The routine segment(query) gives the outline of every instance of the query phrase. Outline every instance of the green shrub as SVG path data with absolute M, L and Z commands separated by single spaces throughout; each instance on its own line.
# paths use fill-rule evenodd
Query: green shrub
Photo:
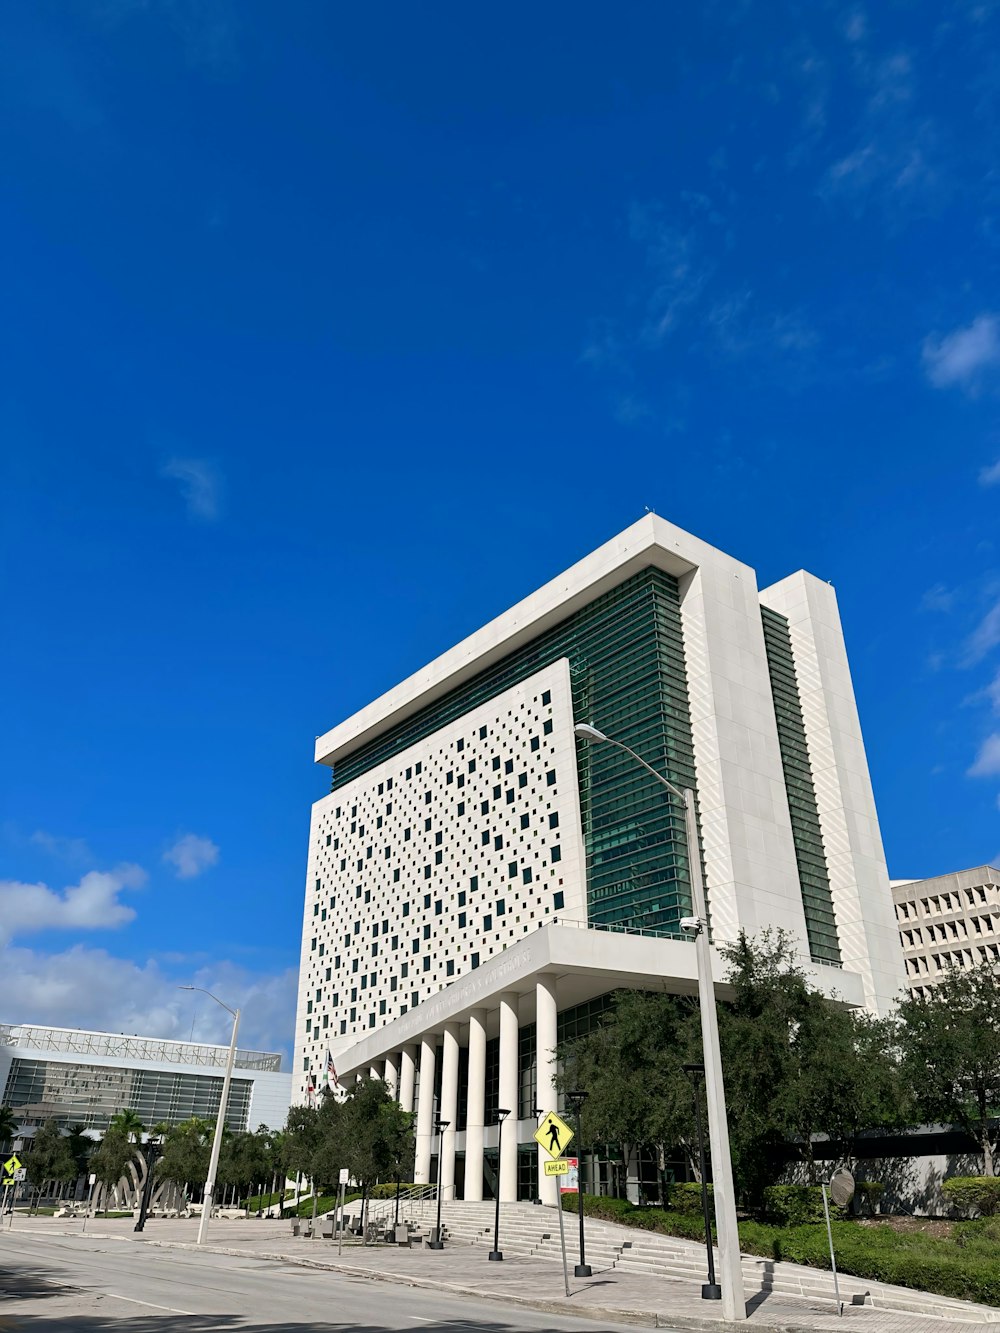
M 990 1217 L 1000 1212 L 1000 1177 L 956 1177 L 942 1183 L 942 1192 L 950 1204 L 967 1217 L 974 1212 L 983 1217 Z
M 822 1190 L 820 1186 L 794 1185 L 776 1185 L 765 1188 L 763 1192 L 763 1214 L 766 1221 L 781 1226 L 796 1226 L 824 1221 L 824 1212 Z M 831 1203 L 830 1208 L 831 1220 L 843 1218 L 844 1212 Z
M 369 1197 L 375 1199 L 380 1199 L 395 1198 L 397 1187 L 395 1182 L 376 1184 L 371 1190 Z M 412 1182 L 400 1182 L 398 1187 L 401 1194 L 405 1192 L 417 1188 Z
M 700 1183 L 692 1182 L 676 1183 L 670 1186 L 668 1198 L 668 1204 L 670 1209 L 675 1212 L 686 1215 L 701 1215 L 703 1207 L 702 1200 L 702 1187 Z M 713 1199 L 713 1187 L 709 1184 L 707 1189 L 711 1208 Z

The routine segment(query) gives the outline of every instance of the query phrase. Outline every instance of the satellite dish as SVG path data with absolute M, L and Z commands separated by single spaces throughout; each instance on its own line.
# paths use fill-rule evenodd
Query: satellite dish
M 838 1168 L 831 1178 L 829 1189 L 832 1201 L 839 1207 L 844 1207 L 849 1204 L 855 1193 L 855 1181 L 851 1172 L 844 1168 Z

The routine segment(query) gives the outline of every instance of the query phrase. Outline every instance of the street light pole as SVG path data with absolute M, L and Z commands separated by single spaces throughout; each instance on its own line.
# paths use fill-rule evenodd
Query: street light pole
M 502 1142 L 502 1131 L 504 1122 L 511 1113 L 509 1109 L 497 1109 L 498 1138 L 497 1145 L 498 1149 L 495 1200 L 494 1246 L 488 1257 L 488 1261 L 503 1261 L 503 1254 L 499 1247 L 500 1201 L 501 1183 Z
M 584 1102 L 588 1094 L 583 1090 L 576 1090 L 567 1093 L 567 1098 L 571 1105 L 575 1107 L 576 1129 L 578 1138 L 577 1153 L 577 1182 L 579 1237 L 579 1261 L 574 1268 L 574 1277 L 592 1277 L 592 1267 L 586 1263 L 585 1252 L 584 1214 L 582 1112 Z
M 696 959 L 709 1129 L 709 1140 L 713 1166 L 713 1191 L 722 1285 L 722 1314 L 725 1321 L 743 1320 L 747 1318 L 735 1204 L 735 1198 L 710 944 L 707 929 L 707 909 L 701 867 L 694 794 L 689 788 L 681 789 L 653 768 L 627 745 L 608 736 L 589 724 L 577 723 L 574 729 L 577 737 L 588 742 L 606 743 L 624 751 L 683 804 L 691 884 Z
M 704 1076 L 704 1064 L 684 1064 L 683 1069 L 690 1077 L 694 1104 L 699 1155 L 702 1207 L 705 1230 L 707 1257 L 708 1282 L 702 1285 L 702 1299 L 722 1300 L 722 1290 L 716 1279 L 708 1192 L 706 1159 L 700 1100 L 698 1095 L 697 1076 Z
M 240 1016 L 240 1009 L 234 1010 L 209 991 L 196 986 L 181 986 L 180 989 L 200 992 L 206 994 L 233 1016 L 233 1027 L 211 1152 L 209 1167 L 203 1195 L 203 1202 L 197 1239 L 197 1245 L 203 1244 L 207 1237 L 212 1209 L 223 1132 L 235 1059 Z
M 443 1250 L 444 1244 L 441 1234 L 442 1230 L 442 1177 L 443 1155 L 443 1132 L 451 1124 L 438 1118 L 435 1127 L 438 1137 L 437 1217 L 435 1237 L 428 1245 L 427 1249 L 436 1250 Z

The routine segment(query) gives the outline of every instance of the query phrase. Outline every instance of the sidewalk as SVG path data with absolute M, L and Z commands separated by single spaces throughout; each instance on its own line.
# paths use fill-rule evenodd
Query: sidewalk
M 440 1251 L 377 1248 L 345 1243 L 340 1259 L 334 1241 L 293 1239 L 287 1222 L 216 1220 L 212 1225 L 208 1251 L 290 1263 L 352 1276 L 525 1305 L 538 1310 L 578 1315 L 608 1322 L 631 1322 L 648 1327 L 702 1330 L 711 1333 L 736 1326 L 724 1324 L 718 1303 L 702 1301 L 698 1286 L 669 1278 L 595 1269 L 592 1279 L 573 1279 L 571 1261 L 568 1299 L 565 1294 L 561 1265 L 533 1258 L 511 1257 L 500 1263 L 489 1263 L 483 1250 L 455 1243 Z M 957 1319 L 848 1305 L 840 1318 L 832 1301 L 760 1293 L 749 1302 L 747 1329 L 759 1333 L 832 1333 L 848 1324 L 858 1333 L 967 1333 L 970 1329 L 992 1327 L 1000 1318 L 1000 1311 L 967 1304 Z M 197 1222 L 178 1220 L 151 1220 L 142 1236 L 135 1236 L 130 1219 L 94 1219 L 87 1223 L 86 1237 L 182 1249 L 195 1248 Z M 17 1217 L 14 1226 L 18 1233 L 57 1236 L 80 1234 L 82 1225 L 65 1219 Z

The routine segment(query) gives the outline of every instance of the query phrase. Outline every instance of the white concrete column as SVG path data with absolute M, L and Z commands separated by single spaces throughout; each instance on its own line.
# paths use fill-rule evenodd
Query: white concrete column
M 412 1113 L 414 1105 L 415 1069 L 416 1059 L 416 1047 L 407 1044 L 400 1053 L 399 1103 L 404 1111 Z
M 381 1071 L 377 1065 L 374 1064 L 369 1067 L 369 1077 L 372 1079 L 381 1079 L 382 1077 Z
M 465 1166 L 464 1199 L 471 1201 L 482 1201 L 483 1192 L 484 1122 L 486 1061 L 486 1011 L 481 1009 L 472 1012 L 469 1017 L 467 1120 L 465 1135 Z
M 443 1201 L 453 1200 L 455 1196 L 455 1152 L 458 1106 L 459 1024 L 450 1021 L 444 1027 L 442 1067 L 442 1086 L 440 1108 L 440 1119 L 448 1122 L 448 1128 L 443 1131 L 440 1142 L 440 1150 L 442 1155 L 441 1170 L 441 1196 Z
M 502 1135 L 499 1178 L 501 1202 L 516 1202 L 517 1196 L 518 1080 L 518 995 L 509 991 L 500 996 L 500 1029 L 498 1106 L 510 1110 Z
M 432 1035 L 427 1035 L 420 1040 L 419 1089 L 415 1143 L 415 1157 L 414 1184 L 430 1184 L 430 1164 L 432 1149 L 434 1114 L 434 1096 L 436 1049 L 436 1038 Z
M 557 1043 L 557 1000 L 556 979 L 553 975 L 543 974 L 536 980 L 536 1106 L 543 1111 L 555 1110 L 557 1105 L 555 1080 L 556 1070 L 555 1048 Z M 559 1202 L 558 1178 L 544 1175 L 543 1163 L 550 1160 L 548 1153 L 538 1147 L 538 1185 L 539 1197 L 544 1205 L 557 1206 Z
M 398 1081 L 398 1054 L 394 1053 L 386 1057 L 384 1064 L 384 1071 L 383 1078 L 390 1096 L 397 1097 Z

